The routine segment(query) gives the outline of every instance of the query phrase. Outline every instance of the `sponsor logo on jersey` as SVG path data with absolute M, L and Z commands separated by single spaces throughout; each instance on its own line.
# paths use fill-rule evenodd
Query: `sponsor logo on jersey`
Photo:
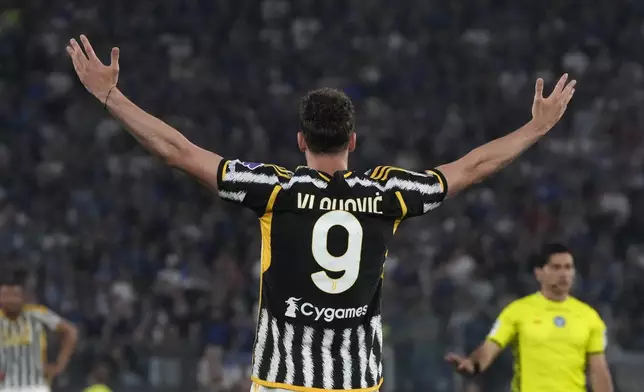
M 299 309 L 299 305 L 298 304 L 301 299 L 301 298 L 290 297 L 286 302 L 287 308 L 285 314 L 286 317 L 295 318 L 297 317 L 297 313 Z
M 262 163 L 248 162 L 240 162 L 241 165 L 248 168 L 248 169 L 253 170 L 257 168 L 258 167 L 262 166 Z
M 555 316 L 553 320 L 555 326 L 561 328 L 565 326 L 566 324 L 566 320 L 561 316 Z
M 365 316 L 368 310 L 368 305 L 354 308 L 331 308 L 319 307 L 307 302 L 300 304 L 299 302 L 301 298 L 290 297 L 286 302 L 286 307 L 285 316 L 291 318 L 303 317 L 312 318 L 316 321 L 322 320 L 327 322 L 331 322 L 335 320 L 359 318 Z

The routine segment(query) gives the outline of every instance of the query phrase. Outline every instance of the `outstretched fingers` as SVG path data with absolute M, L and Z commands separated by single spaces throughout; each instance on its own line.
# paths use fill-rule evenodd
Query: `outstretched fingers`
M 72 46 L 68 46 L 67 45 L 66 50 L 72 60 L 73 66 L 76 72 L 76 73 L 80 75 L 83 69 L 84 69 L 83 66 L 77 58 L 77 56 L 73 47 Z
M 81 42 L 86 53 L 87 53 L 87 57 L 91 60 L 100 61 L 96 55 L 94 50 L 87 37 L 83 34 L 80 35 Z
M 559 80 L 556 85 L 551 95 L 555 96 L 561 93 L 563 90 L 566 84 L 568 78 L 568 74 L 566 72 Z
M 119 66 L 119 57 L 120 51 L 118 47 L 114 47 L 111 51 L 111 60 L 110 67 L 114 68 L 114 69 L 118 70 Z
M 564 103 L 565 106 L 569 103 L 573 96 L 575 91 L 576 80 L 573 80 L 567 85 L 562 94 L 562 98 Z
M 79 44 L 75 39 L 71 39 L 69 47 L 71 48 L 71 52 L 69 49 L 68 51 L 74 62 L 76 67 L 81 70 L 84 69 L 88 61 L 88 60 Z
M 544 81 L 542 78 L 538 78 L 536 81 L 535 88 L 535 100 L 538 99 L 543 99 L 543 91 Z

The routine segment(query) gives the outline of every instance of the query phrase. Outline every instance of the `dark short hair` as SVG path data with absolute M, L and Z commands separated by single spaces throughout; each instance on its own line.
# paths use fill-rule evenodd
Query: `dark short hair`
M 330 154 L 340 152 L 347 148 L 351 135 L 354 131 L 355 121 L 355 110 L 353 104 L 348 96 L 339 90 L 328 88 L 309 91 L 302 99 L 299 110 L 299 126 L 308 148 L 312 153 L 323 154 Z
M 27 271 L 20 269 L 12 270 L 6 272 L 0 281 L 0 285 L 9 286 L 24 286 L 26 282 L 27 278 Z
M 552 255 L 564 253 L 572 254 L 569 248 L 564 245 L 560 243 L 549 243 L 544 246 L 540 254 L 535 258 L 534 263 L 534 268 L 543 268 L 549 261 Z

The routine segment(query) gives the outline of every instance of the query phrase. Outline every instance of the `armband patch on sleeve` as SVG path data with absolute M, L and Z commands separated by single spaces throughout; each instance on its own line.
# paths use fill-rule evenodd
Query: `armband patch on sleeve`
M 240 160 L 240 164 L 245 167 L 251 170 L 253 170 L 263 165 L 262 163 L 248 162 L 241 162 Z

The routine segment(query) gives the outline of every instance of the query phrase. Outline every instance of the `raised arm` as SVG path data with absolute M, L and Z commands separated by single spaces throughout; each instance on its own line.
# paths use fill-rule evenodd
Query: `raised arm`
M 75 70 L 80 80 L 89 92 L 93 95 L 109 110 L 112 115 L 125 125 L 127 129 L 146 149 L 165 160 L 169 165 L 176 167 L 190 174 L 213 190 L 217 190 L 217 170 L 222 157 L 217 154 L 203 149 L 192 143 L 177 130 L 155 117 L 149 114 L 130 101 L 117 87 L 119 68 L 119 48 L 113 48 L 111 52 L 111 62 L 109 66 L 104 65 L 97 57 L 89 41 L 85 36 L 81 34 L 81 40 L 85 53 L 75 39 L 71 39 L 67 51 L 72 59 Z
M 492 141 L 477 148 L 458 160 L 438 167 L 448 181 L 448 197 L 452 196 L 473 184 L 478 183 L 496 172 L 511 162 L 541 138 L 559 121 L 566 109 L 575 91 L 576 80 L 567 83 L 568 75 L 564 74 L 558 82 L 551 95 L 546 98 L 543 97 L 543 80 L 539 78 L 536 82 L 535 95 L 532 108 L 532 120 L 519 129 L 505 136 Z

